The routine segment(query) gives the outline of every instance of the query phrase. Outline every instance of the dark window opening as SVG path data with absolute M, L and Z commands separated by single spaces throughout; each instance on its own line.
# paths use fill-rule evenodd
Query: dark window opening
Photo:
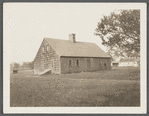
M 79 66 L 79 61 L 78 58 L 76 64 L 77 62 L 77 66 Z
M 106 63 L 103 65 L 106 66 Z
M 73 66 L 72 65 L 72 61 L 70 59 L 69 61 L 69 67 Z

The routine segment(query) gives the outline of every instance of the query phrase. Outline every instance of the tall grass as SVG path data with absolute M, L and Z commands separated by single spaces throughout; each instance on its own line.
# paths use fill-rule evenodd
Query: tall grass
M 51 107 L 58 106 L 62 107 L 65 106 L 73 106 L 71 107 L 80 106 L 91 106 L 95 107 L 108 106 L 140 106 L 140 80 L 139 82 L 140 76 L 139 72 L 140 73 L 139 69 L 134 68 L 136 69 L 115 69 L 106 71 L 90 72 L 76 73 L 72 74 L 54 75 L 47 75 L 39 76 L 31 74 L 15 74 L 11 75 L 10 82 L 10 106 L 13 107 L 46 107 L 53 106 Z

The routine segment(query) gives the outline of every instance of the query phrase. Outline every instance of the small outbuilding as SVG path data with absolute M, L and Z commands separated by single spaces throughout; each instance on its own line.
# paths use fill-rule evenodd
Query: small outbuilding
M 43 74 L 49 72 L 55 74 L 59 74 L 72 73 L 86 71 L 92 71 L 107 70 L 111 69 L 111 56 L 110 56 L 107 54 L 99 47 L 94 43 L 81 42 L 77 41 L 76 42 L 75 34 L 70 34 L 69 36 L 69 40 L 64 40 L 48 38 L 44 38 L 42 43 L 34 60 L 34 73 L 37 74 Z
M 111 64 L 111 66 L 116 67 L 120 66 L 119 65 L 119 62 L 117 61 L 112 61 Z

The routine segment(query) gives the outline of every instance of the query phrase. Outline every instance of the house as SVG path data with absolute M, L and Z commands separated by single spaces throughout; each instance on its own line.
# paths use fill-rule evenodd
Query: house
M 120 66 L 119 65 L 119 61 L 112 61 L 111 64 L 111 66 L 116 67 Z
M 119 67 L 129 66 L 133 66 L 134 67 L 138 66 L 138 64 L 136 58 L 132 58 L 134 57 L 130 58 L 122 58 L 119 62 Z
M 34 60 L 34 73 L 37 74 L 43 74 L 47 72 L 49 72 L 55 74 L 61 74 L 78 72 L 87 71 L 95 71 L 102 70 L 107 69 L 105 70 L 111 69 L 111 57 L 107 54 L 100 48 L 94 43 L 80 42 L 76 41 L 75 36 L 75 34 L 70 34 L 69 36 L 69 40 L 63 40 L 47 38 L 44 38 L 36 56 Z

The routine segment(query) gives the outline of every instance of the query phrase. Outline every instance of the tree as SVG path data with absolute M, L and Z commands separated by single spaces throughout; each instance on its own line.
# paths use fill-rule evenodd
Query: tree
M 29 63 L 29 67 L 32 69 L 34 69 L 34 61 L 33 61 Z
M 29 66 L 30 62 L 23 62 L 22 67 L 24 69 L 29 69 L 30 67 Z
M 33 61 L 31 62 L 23 62 L 22 67 L 24 69 L 33 69 L 34 67 L 34 62 Z
M 20 64 L 15 62 L 13 65 L 15 67 L 12 67 L 16 69 L 20 68 Z
M 116 56 L 125 56 L 130 57 L 132 54 L 136 56 L 137 57 L 139 57 L 140 51 L 140 10 L 120 10 L 119 13 L 112 12 L 109 16 L 103 16 L 97 26 L 96 31 L 95 29 L 96 33 L 94 33 L 102 39 L 102 44 L 106 46 L 107 46 L 108 50 L 110 51 L 114 51 Z

